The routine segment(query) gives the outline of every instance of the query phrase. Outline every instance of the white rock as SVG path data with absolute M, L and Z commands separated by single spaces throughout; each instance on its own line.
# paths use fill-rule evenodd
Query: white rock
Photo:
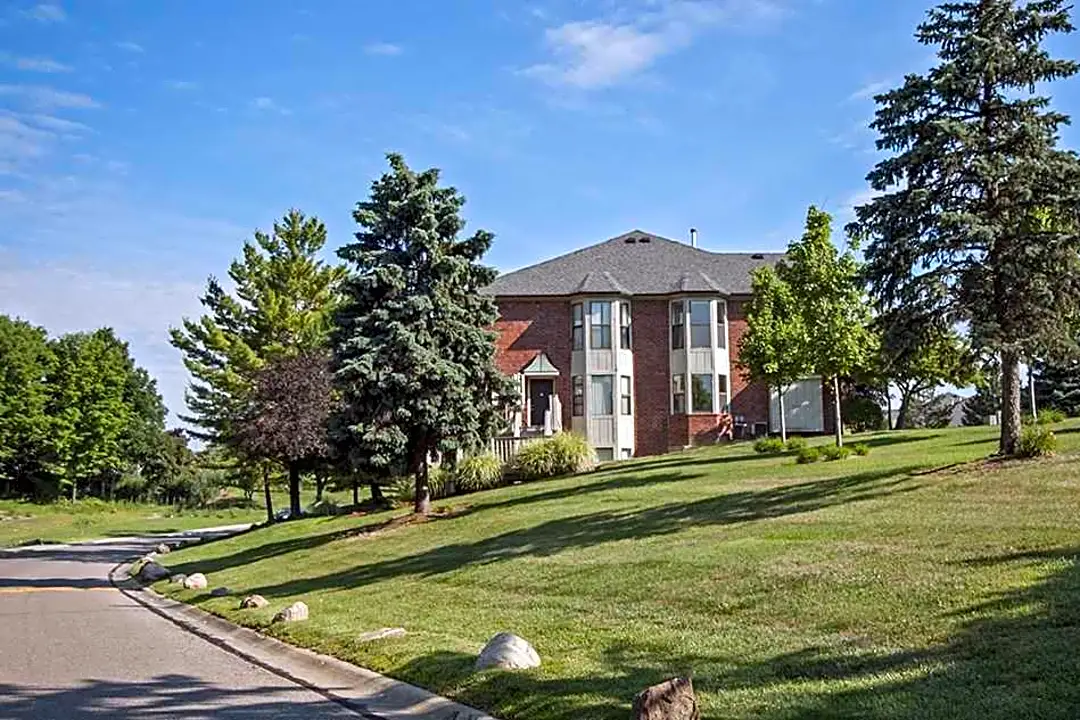
M 144 563 L 140 569 L 137 576 L 140 581 L 147 582 L 154 582 L 169 577 L 170 573 L 168 569 L 151 560 Z
M 249 595 L 243 599 L 240 605 L 241 609 L 263 608 L 269 605 L 269 603 L 262 595 Z
M 208 585 L 208 581 L 204 574 L 200 573 L 193 573 L 185 578 L 183 582 L 184 589 L 205 589 Z
M 496 635 L 485 645 L 478 658 L 475 666 L 477 670 L 492 668 L 512 670 L 533 668 L 542 665 L 538 654 L 528 641 L 512 633 L 504 632 Z
M 181 573 L 170 576 L 169 582 L 173 584 L 182 584 L 185 580 L 187 576 Z
M 167 554 L 171 551 L 171 547 L 164 543 L 160 543 L 155 549 L 156 554 Z
M 288 607 L 277 613 L 273 619 L 274 622 L 291 622 L 307 620 L 309 616 L 308 605 L 298 600 Z
M 384 628 L 377 630 L 363 633 L 357 638 L 361 642 L 370 642 L 385 639 L 402 637 L 407 634 L 404 628 L 396 627 L 398 628 Z
M 300 620 L 308 620 L 308 605 L 298 600 L 277 614 L 273 616 L 273 622 L 278 623 L 294 623 Z

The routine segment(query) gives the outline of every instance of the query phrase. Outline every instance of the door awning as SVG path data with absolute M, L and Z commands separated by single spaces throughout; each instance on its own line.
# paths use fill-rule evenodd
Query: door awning
M 545 353 L 541 352 L 521 371 L 521 374 L 527 377 L 556 377 L 560 374 L 558 370 L 552 363 Z

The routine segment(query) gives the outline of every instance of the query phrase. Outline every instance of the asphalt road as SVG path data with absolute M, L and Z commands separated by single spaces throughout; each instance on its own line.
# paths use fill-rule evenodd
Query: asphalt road
M 141 720 L 180 717 L 187 719 L 268 720 L 360 717 L 333 701 L 245 661 L 157 616 L 111 586 L 107 574 L 118 563 L 155 546 L 159 539 L 124 539 L 106 544 L 45 547 L 0 552 L 0 719 L 81 720 L 111 717 Z

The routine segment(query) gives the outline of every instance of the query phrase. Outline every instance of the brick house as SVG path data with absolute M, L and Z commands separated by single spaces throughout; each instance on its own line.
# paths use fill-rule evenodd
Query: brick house
M 586 435 L 602 460 L 657 454 L 676 448 L 716 441 L 722 423 L 732 421 L 736 437 L 763 434 L 778 425 L 776 400 L 763 385 L 748 384 L 737 366 L 738 342 L 745 330 L 752 269 L 780 261 L 782 254 L 716 253 L 638 230 L 499 277 L 487 290 L 496 296 L 499 312 L 496 359 L 499 369 L 520 383 L 523 411 L 516 420 L 524 432 L 565 428 Z M 794 431 L 824 432 L 821 382 L 808 380 L 789 390 L 785 396 L 789 425 Z

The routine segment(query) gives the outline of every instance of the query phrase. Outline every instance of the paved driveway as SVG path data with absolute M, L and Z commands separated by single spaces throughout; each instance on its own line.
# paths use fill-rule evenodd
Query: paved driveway
M 160 539 L 132 538 L 103 544 L 31 548 L 0 552 L 0 720 L 31 718 L 38 720 L 81 720 L 111 717 L 143 720 L 166 718 L 246 720 L 337 718 L 355 718 L 359 716 L 319 694 L 251 664 L 180 628 L 146 609 L 111 586 L 107 574 L 118 562 L 156 546 Z

